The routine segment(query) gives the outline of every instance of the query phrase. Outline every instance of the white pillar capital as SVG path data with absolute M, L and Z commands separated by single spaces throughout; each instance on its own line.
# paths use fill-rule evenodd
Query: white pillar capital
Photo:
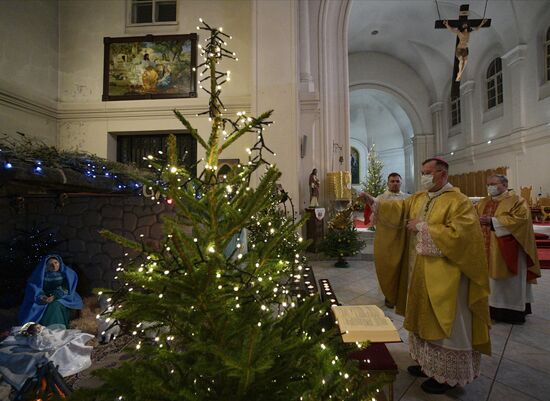
M 527 44 L 520 44 L 510 50 L 504 54 L 501 58 L 505 62 L 508 67 L 510 67 L 517 63 L 525 60 L 527 56 Z
M 439 102 L 435 102 L 429 106 L 430 112 L 433 113 L 438 112 L 443 110 L 444 102 L 438 101 Z
M 464 95 L 468 95 L 472 93 L 473 93 L 475 86 L 475 81 L 471 80 L 469 80 L 462 83 L 461 82 L 460 89 L 460 93 Z

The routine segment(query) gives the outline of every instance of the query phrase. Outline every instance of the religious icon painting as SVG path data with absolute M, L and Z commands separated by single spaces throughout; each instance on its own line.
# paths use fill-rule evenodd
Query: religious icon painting
M 196 88 L 196 80 L 197 40 L 197 34 L 171 35 L 156 36 L 150 35 L 139 37 L 104 38 L 104 75 L 102 100 L 106 101 L 117 100 L 128 100 L 197 97 Z

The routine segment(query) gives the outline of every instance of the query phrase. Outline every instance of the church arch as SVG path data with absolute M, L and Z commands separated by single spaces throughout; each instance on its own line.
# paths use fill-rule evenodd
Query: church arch
M 360 165 L 360 173 L 363 180 L 367 175 L 368 152 L 372 145 L 375 145 L 375 150 L 378 156 L 384 163 L 383 173 L 385 176 L 391 172 L 396 171 L 402 175 L 404 183 L 404 189 L 414 190 L 414 157 L 412 143 L 415 130 L 412 121 L 411 116 L 416 119 L 416 130 L 422 129 L 414 106 L 404 97 L 397 92 L 379 84 L 362 84 L 351 86 L 350 91 L 350 144 L 365 152 L 365 157 L 360 159 L 367 162 Z
M 391 95 L 394 99 L 405 112 L 413 128 L 413 135 L 406 137 L 404 133 L 403 140 L 405 145 L 415 134 L 419 134 L 425 132 L 422 123 L 419 113 L 412 102 L 407 99 L 408 98 L 398 91 L 386 85 L 375 83 L 370 83 L 365 83 L 350 85 L 350 95 L 353 91 L 374 89 Z

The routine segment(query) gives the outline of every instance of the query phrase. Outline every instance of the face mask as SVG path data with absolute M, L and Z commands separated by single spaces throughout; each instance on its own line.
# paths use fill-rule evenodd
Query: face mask
M 422 189 L 427 190 L 431 189 L 433 186 L 434 185 L 433 180 L 433 175 L 431 174 L 429 175 L 422 175 L 421 178 L 421 185 Z
M 500 195 L 500 193 L 498 187 L 495 185 L 488 185 L 487 188 L 488 194 L 491 196 L 496 196 Z

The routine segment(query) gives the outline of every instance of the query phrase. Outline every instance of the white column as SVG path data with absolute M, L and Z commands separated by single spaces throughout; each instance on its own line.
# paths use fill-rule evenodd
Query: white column
M 419 170 L 421 165 L 423 161 L 434 156 L 434 134 L 416 134 L 413 138 L 414 162 L 415 169 Z M 419 175 L 415 173 L 415 188 L 419 188 Z
M 460 88 L 461 98 L 460 96 L 461 112 L 461 126 L 467 146 L 475 144 L 475 129 L 476 125 L 475 120 L 476 119 L 474 103 L 474 93 L 475 81 L 470 80 L 461 84 Z
M 443 121 L 443 102 L 434 102 L 430 107 L 430 111 L 432 115 L 432 121 L 435 143 L 435 154 L 443 154 L 444 145 L 444 134 L 445 136 Z
M 311 16 L 319 14 L 319 3 L 306 0 L 299 0 L 298 7 L 299 46 L 297 50 L 300 71 L 299 72 L 300 85 L 299 90 L 299 122 L 298 139 L 300 144 L 305 145 L 305 154 L 300 158 L 298 175 L 299 189 L 299 200 L 294 199 L 297 209 L 302 210 L 309 206 L 309 188 L 307 184 L 311 171 L 316 167 L 321 183 L 321 188 L 319 200 L 320 205 L 324 207 L 324 176 L 327 169 L 327 162 L 324 156 L 327 145 L 322 130 L 318 81 L 314 76 L 313 66 L 318 57 L 318 43 L 319 39 L 315 34 L 319 22 Z
M 310 36 L 309 31 L 310 27 L 309 20 L 309 0 L 299 0 L 299 49 L 300 71 L 300 88 L 302 92 L 313 92 L 315 88 L 313 78 L 311 71 Z
M 404 176 L 405 186 L 407 191 L 413 193 L 416 187 L 414 181 L 416 174 L 415 168 L 417 168 L 414 162 L 414 153 L 413 155 L 414 150 L 412 141 L 412 137 L 409 143 L 404 147 L 405 167 Z
M 507 68 L 503 70 L 503 77 L 504 115 L 510 118 L 509 123 L 512 132 L 525 128 L 526 119 L 525 106 L 525 85 L 524 80 L 526 63 L 525 62 L 527 54 L 527 45 L 520 44 L 505 54 L 501 57 Z
M 298 140 L 299 134 L 298 115 L 298 63 L 296 49 L 298 41 L 298 26 L 297 22 L 298 8 L 297 4 L 291 0 L 281 0 L 277 1 L 254 1 L 252 16 L 254 44 L 253 53 L 254 57 L 252 66 L 255 66 L 255 80 L 253 88 L 253 110 L 256 115 L 268 110 L 274 109 L 272 117 L 274 124 L 267 129 L 266 136 L 269 147 L 275 152 L 276 156 L 265 155 L 269 162 L 273 162 L 282 173 L 281 182 L 284 188 L 294 200 L 299 198 L 300 186 L 305 185 L 299 178 L 300 144 Z M 272 23 L 277 20 L 277 24 Z
M 320 37 L 319 72 L 322 134 L 326 141 L 325 158 L 330 164 L 334 156 L 333 142 L 342 147 L 344 160 L 343 166 L 349 166 L 350 161 L 349 152 L 349 84 L 347 26 L 347 16 L 351 1 L 347 0 L 334 1 L 328 0 L 322 0 L 320 4 L 319 27 Z

